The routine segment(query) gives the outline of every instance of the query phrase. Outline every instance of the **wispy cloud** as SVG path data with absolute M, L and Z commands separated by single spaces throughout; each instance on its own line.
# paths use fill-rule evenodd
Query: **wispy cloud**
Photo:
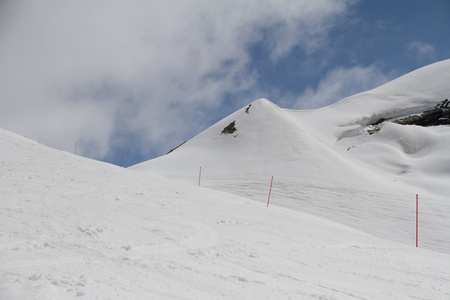
M 318 83 L 317 87 L 309 87 L 304 92 L 297 100 L 296 108 L 309 109 L 322 107 L 333 103 L 346 97 L 372 89 L 391 80 L 393 76 L 384 74 L 381 70 L 374 65 L 368 66 L 356 66 L 349 68 L 344 68 L 340 67 L 332 70 Z
M 134 1 L 130 2 L 112 1 L 46 1 L 19 3 L 12 1 L 2 5 L 0 16 L 0 126 L 31 137 L 57 148 L 71 150 L 75 140 L 80 141 L 79 151 L 88 156 L 100 159 L 107 156 L 112 146 L 128 142 L 126 135 L 139 136 L 142 150 L 158 152 L 168 149 L 182 138 L 193 134 L 197 128 L 203 126 L 207 110 L 221 105 L 227 95 L 249 90 L 255 86 L 255 74 L 249 67 L 249 46 L 265 39 L 272 59 L 276 60 L 290 52 L 294 46 L 310 52 L 320 48 L 336 18 L 345 14 L 347 9 L 354 1 L 319 0 L 315 1 L 249 1 Z
M 407 50 L 408 48 L 409 52 L 416 56 L 420 58 L 431 59 L 433 59 L 436 55 L 435 48 L 433 45 L 425 43 L 420 41 L 414 40 L 407 45 Z

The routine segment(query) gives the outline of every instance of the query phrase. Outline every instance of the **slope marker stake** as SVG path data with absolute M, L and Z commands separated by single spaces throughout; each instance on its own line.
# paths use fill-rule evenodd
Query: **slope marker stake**
M 273 180 L 273 176 L 272 175 L 271 181 L 269 193 L 267 204 L 267 206 L 268 208 L 269 204 L 271 192 Z
M 418 246 L 418 194 L 416 194 L 416 249 Z
M 201 167 L 200 165 L 199 177 L 198 186 L 200 186 L 201 178 Z

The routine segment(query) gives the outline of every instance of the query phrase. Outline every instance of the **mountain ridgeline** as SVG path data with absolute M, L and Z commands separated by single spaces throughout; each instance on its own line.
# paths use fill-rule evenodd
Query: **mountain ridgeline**
M 132 169 L 170 178 L 193 184 L 199 184 L 199 171 L 201 167 L 201 185 L 207 187 L 247 197 L 262 202 L 267 201 L 267 191 L 270 178 L 274 177 L 273 202 L 279 205 L 340 221 L 345 220 L 345 224 L 379 236 L 381 231 L 374 224 L 381 219 L 371 214 L 363 226 L 357 216 L 347 217 L 353 210 L 363 212 L 368 207 L 377 206 L 375 211 L 387 218 L 386 204 L 393 206 L 406 205 L 416 194 L 425 195 L 433 204 L 431 208 L 450 212 L 447 196 L 450 179 L 450 128 L 449 123 L 450 71 L 450 60 L 445 60 L 414 71 L 374 89 L 349 97 L 329 106 L 313 110 L 297 110 L 283 109 L 266 99 L 259 99 L 226 117 L 183 144 L 169 154 L 131 167 Z M 434 218 L 432 222 L 449 227 L 450 219 L 442 213 L 442 218 Z M 450 232 L 446 238 L 450 250 Z M 343 197 L 350 206 L 342 205 Z M 309 196 L 313 190 L 316 197 Z

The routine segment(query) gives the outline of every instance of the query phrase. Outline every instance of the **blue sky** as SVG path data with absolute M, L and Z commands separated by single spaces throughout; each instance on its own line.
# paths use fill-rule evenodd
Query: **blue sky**
M 326 106 L 353 94 L 374 88 L 401 75 L 434 62 L 450 58 L 450 0 L 395 0 L 340 1 L 330 0 L 293 1 L 248 0 L 239 1 L 81 1 L 2 1 L 0 7 L 0 127 L 26 136 L 54 148 L 72 152 L 76 140 L 78 154 L 120 165 L 121 152 L 127 166 L 162 155 L 236 110 L 259 98 L 265 97 L 284 108 L 311 109 Z

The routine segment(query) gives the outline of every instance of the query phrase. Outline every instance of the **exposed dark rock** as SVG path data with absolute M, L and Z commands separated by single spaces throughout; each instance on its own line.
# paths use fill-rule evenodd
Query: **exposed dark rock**
M 249 104 L 245 111 L 245 113 L 249 114 L 249 110 L 252 104 Z
M 394 123 L 396 123 L 404 125 L 413 125 L 422 120 L 423 119 L 421 116 L 417 115 L 413 115 L 401 119 L 393 120 Z
M 378 125 L 385 121 L 385 119 L 384 118 L 380 118 L 379 120 L 372 124 L 370 125 Z
M 430 126 L 446 125 L 450 125 L 450 103 L 448 99 L 446 99 L 438 104 L 433 108 L 424 112 L 419 115 L 411 115 L 400 119 L 392 120 L 392 122 L 403 125 L 416 125 L 425 127 Z M 381 129 L 379 125 L 385 121 L 387 121 L 383 118 L 378 119 L 380 120 L 370 124 L 369 123 L 366 129 L 367 133 L 371 135 L 377 132 Z
M 233 121 L 222 130 L 221 134 L 231 134 L 235 132 L 236 131 L 237 131 L 236 127 L 235 126 L 235 122 L 237 121 Z
M 437 104 L 436 107 L 430 110 L 426 111 L 419 115 L 415 115 L 406 117 L 401 119 L 394 120 L 393 122 L 404 125 L 415 125 L 427 127 L 427 126 L 450 125 L 450 115 L 449 100 L 445 99 L 442 103 Z
M 436 105 L 436 108 L 446 109 L 450 107 L 449 106 L 450 103 L 448 99 L 445 99 L 443 102 Z
M 432 110 L 424 112 L 421 114 L 422 120 L 421 120 L 415 124 L 417 125 L 424 126 L 428 126 L 439 125 L 435 123 L 440 119 L 443 114 L 442 110 L 437 108 Z
M 171 153 L 172 152 L 186 143 L 188 141 L 185 141 L 176 147 L 170 150 L 167 154 Z
M 380 127 L 379 126 L 375 126 L 371 129 L 367 129 L 367 131 L 369 134 L 370 135 L 371 135 L 379 131 L 380 129 Z
M 369 128 L 371 129 L 367 129 L 367 132 L 371 135 L 379 131 L 380 129 L 379 123 L 380 124 L 382 123 L 386 120 L 383 118 L 381 118 L 375 122 L 371 124 L 369 124 Z

